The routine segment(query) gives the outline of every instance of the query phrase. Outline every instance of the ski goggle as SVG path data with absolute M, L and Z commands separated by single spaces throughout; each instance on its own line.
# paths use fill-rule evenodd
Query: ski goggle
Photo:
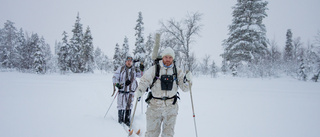
M 132 57 L 128 57 L 127 56 L 126 61 L 132 61 L 134 59 Z

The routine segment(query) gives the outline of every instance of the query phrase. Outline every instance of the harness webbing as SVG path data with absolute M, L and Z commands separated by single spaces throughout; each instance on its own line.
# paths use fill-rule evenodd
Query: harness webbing
M 154 84 L 160 77 L 160 66 L 159 61 L 162 59 L 156 59 L 155 62 L 155 76 L 152 83 L 150 87 L 150 90 L 154 85 Z M 174 63 L 173 70 L 173 78 L 176 82 L 177 85 L 179 85 L 178 82 L 179 84 L 178 80 L 177 71 L 175 63 L 175 61 L 172 62 Z
M 154 97 L 151 92 L 149 92 L 147 98 L 146 97 L 145 102 L 149 103 L 151 99 L 157 99 L 165 101 L 166 100 L 170 99 L 174 99 L 173 103 L 171 104 L 175 105 L 177 101 L 177 99 L 180 99 L 179 95 L 178 97 L 179 93 L 178 91 L 177 94 L 171 97 Z

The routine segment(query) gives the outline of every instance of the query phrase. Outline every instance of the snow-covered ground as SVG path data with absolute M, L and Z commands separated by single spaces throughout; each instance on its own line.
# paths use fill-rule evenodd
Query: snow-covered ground
M 73 74 L 63 75 L 53 74 L 43 75 L 29 74 L 14 72 L 0 72 L 0 137 L 125 137 L 127 135 L 122 126 L 117 123 L 117 118 L 116 101 L 112 106 L 106 118 L 104 118 L 105 113 L 114 98 L 111 96 L 113 88 L 111 78 L 113 74 Z M 192 91 L 194 100 L 196 119 L 199 137 L 320 137 L 320 84 L 312 82 L 304 82 L 289 78 L 264 79 L 254 78 L 239 78 L 225 77 L 213 78 L 203 76 L 199 77 L 195 77 Z M 175 131 L 175 137 L 194 137 L 195 133 L 192 114 L 191 103 L 189 94 L 181 91 L 179 103 L 180 108 Z M 145 117 L 146 103 L 139 102 L 136 113 L 135 124 L 136 128 L 145 129 Z

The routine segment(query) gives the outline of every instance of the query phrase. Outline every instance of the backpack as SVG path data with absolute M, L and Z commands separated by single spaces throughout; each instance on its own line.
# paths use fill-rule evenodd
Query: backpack
M 177 92 L 177 94 L 175 96 L 171 97 L 166 97 L 158 98 L 153 96 L 151 92 L 149 92 L 147 98 L 145 99 L 145 103 L 146 101 L 149 105 L 149 103 L 152 98 L 156 99 L 165 100 L 170 99 L 174 99 L 173 103 L 172 104 L 174 105 L 176 103 L 177 99 L 180 99 L 179 94 L 179 92 Z M 161 58 L 157 58 L 155 61 L 155 76 L 152 83 L 149 88 L 150 90 L 153 87 L 155 82 L 159 79 L 160 75 L 160 66 L 159 61 L 163 59 Z M 179 85 L 178 82 L 177 70 L 176 68 L 175 61 L 173 61 L 174 65 L 173 68 L 173 72 L 172 77 L 173 75 L 173 80 L 175 80 L 177 85 Z M 148 89 L 147 90 L 148 92 Z

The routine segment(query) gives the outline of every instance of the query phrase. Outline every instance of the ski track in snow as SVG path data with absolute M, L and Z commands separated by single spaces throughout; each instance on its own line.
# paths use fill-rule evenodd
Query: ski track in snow
M 212 78 L 205 76 L 194 77 L 194 79 L 192 91 L 193 95 L 198 133 L 200 137 L 212 136 L 219 137 L 314 137 L 320 136 L 320 83 L 309 82 L 305 82 L 286 77 L 278 78 L 235 78 L 227 76 L 221 76 L 217 78 Z M 117 123 L 117 117 L 116 102 L 114 102 L 106 118 L 103 118 L 107 109 L 113 100 L 112 93 L 112 74 L 103 74 L 99 73 L 91 74 L 71 74 L 63 75 L 55 74 L 41 75 L 12 72 L 0 72 L 0 137 L 37 137 L 126 137 L 127 134 L 121 125 Z M 195 136 L 190 97 L 189 92 L 184 92 L 180 91 L 179 112 L 175 129 L 175 136 L 180 137 L 191 137 Z M 145 113 L 147 106 L 145 102 L 139 102 L 137 108 L 134 120 L 134 130 L 141 128 L 143 137 L 145 130 Z

